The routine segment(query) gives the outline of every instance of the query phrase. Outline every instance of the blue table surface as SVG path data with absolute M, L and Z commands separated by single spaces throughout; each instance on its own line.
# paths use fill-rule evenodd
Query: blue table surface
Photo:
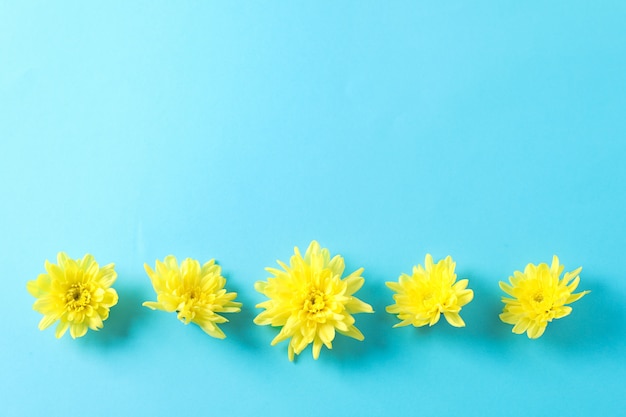
M 626 327 L 624 261 L 626 250 L 626 3 L 622 1 L 532 1 L 264 2 L 158 1 L 64 2 L 0 1 L 0 250 L 3 270 L 0 297 L 0 399 L 3 416 L 213 415 L 254 416 L 472 415 L 549 416 L 619 415 L 626 407 Z M 278 329 L 253 325 L 264 297 L 252 288 L 278 260 L 288 261 L 295 245 L 304 250 L 313 239 L 346 259 L 347 273 L 364 266 L 365 285 L 357 295 L 373 306 L 376 314 L 354 316 L 366 339 L 361 342 L 341 336 L 314 362 L 309 348 L 290 364 L 285 343 L 269 346 Z M 41 332 L 26 286 L 60 250 L 76 258 L 91 252 L 101 264 L 116 263 L 119 300 L 102 330 L 78 339 L 55 339 L 53 328 Z M 194 325 L 185 326 L 173 315 L 140 306 L 156 297 L 142 266 L 168 255 L 218 261 L 244 309 L 223 326 L 227 339 L 212 339 Z M 571 316 L 552 322 L 539 340 L 516 334 L 497 317 L 502 308 L 498 283 L 530 263 L 549 262 L 556 253 L 568 272 L 582 265 L 580 289 L 592 292 L 574 304 Z M 468 326 L 457 330 L 443 320 L 433 328 L 391 328 L 398 320 L 384 311 L 393 293 L 384 285 L 423 261 L 426 254 L 454 257 L 459 278 L 468 278 L 476 298 L 461 311 Z

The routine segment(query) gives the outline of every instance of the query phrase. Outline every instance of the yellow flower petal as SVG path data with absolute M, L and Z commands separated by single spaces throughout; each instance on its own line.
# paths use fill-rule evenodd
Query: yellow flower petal
M 444 316 L 449 324 L 455 327 L 464 327 L 465 323 L 461 317 L 458 313 L 444 312 Z
M 350 325 L 352 326 L 349 326 L 347 331 L 344 331 L 337 329 L 338 332 L 342 334 L 353 338 L 360 341 L 364 340 L 364 336 L 354 325 Z
M 313 357 L 316 361 L 318 359 L 320 354 L 321 350 L 323 344 L 320 338 L 315 338 L 313 342 L 313 347 L 312 351 Z
M 70 326 L 69 322 L 65 321 L 60 321 L 57 326 L 55 330 L 55 336 L 57 339 L 62 337 L 66 332 Z
M 528 328 L 527 333 L 529 338 L 534 339 L 539 338 L 544 332 L 546 328 L 547 324 L 548 323 L 538 323 L 532 322 Z
M 75 339 L 76 338 L 81 337 L 85 335 L 88 329 L 88 326 L 84 323 L 72 323 L 69 328 L 71 337 Z

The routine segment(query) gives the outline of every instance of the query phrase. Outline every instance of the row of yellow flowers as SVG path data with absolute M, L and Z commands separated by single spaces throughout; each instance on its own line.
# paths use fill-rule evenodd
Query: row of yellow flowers
M 269 299 L 255 306 L 264 310 L 253 321 L 258 325 L 269 325 L 281 328 L 271 345 L 289 339 L 288 354 L 290 361 L 312 343 L 313 358 L 318 359 L 322 346 L 331 349 L 336 332 L 360 340 L 365 338 L 355 325 L 354 313 L 373 313 L 372 307 L 355 296 L 364 283 L 361 268 L 342 278 L 345 267 L 343 258 L 338 255 L 331 258 L 329 250 L 312 241 L 303 257 L 297 246 L 288 265 L 278 260 L 279 268 L 265 268 L 272 276 L 265 281 L 255 282 L 255 289 Z M 110 309 L 118 302 L 118 294 L 112 286 L 117 277 L 113 263 L 101 268 L 90 254 L 76 261 L 62 252 L 57 257 L 58 265 L 45 261 L 46 273 L 27 283 L 27 291 L 36 298 L 33 309 L 44 315 L 39 324 L 41 331 L 58 321 L 55 334 L 58 339 L 68 331 L 73 338 L 84 336 L 88 329 L 97 330 L 102 328 Z M 238 294 L 225 290 L 226 280 L 221 274 L 221 269 L 213 259 L 201 266 L 197 260 L 185 259 L 180 265 L 174 256 L 168 256 L 162 261 L 157 261 L 154 269 L 146 264 L 145 269 L 157 294 L 157 301 L 148 301 L 142 304 L 151 309 L 177 313 L 178 319 L 187 324 L 193 322 L 211 336 L 223 339 L 225 335 L 218 325 L 228 321 L 221 313 L 235 313 L 241 311 L 241 304 L 235 300 Z M 514 325 L 512 332 L 519 334 L 526 332 L 529 338 L 538 338 L 544 333 L 548 322 L 568 315 L 572 309 L 567 305 L 579 299 L 590 291 L 574 292 L 579 283 L 580 268 L 561 276 L 564 269 L 555 255 L 551 264 L 528 264 L 523 272 L 516 271 L 508 283 L 500 282 L 500 287 L 508 295 L 502 298 L 504 305 L 500 318 L 503 322 Z M 455 263 L 450 256 L 435 263 L 430 255 L 426 255 L 424 266 L 414 266 L 411 275 L 402 273 L 397 282 L 386 282 L 392 291 L 395 303 L 385 309 L 400 320 L 394 327 L 412 325 L 417 327 L 437 324 L 442 313 L 449 324 L 456 327 L 466 326 L 460 315 L 462 307 L 472 301 L 474 293 L 468 286 L 468 279 L 456 280 Z

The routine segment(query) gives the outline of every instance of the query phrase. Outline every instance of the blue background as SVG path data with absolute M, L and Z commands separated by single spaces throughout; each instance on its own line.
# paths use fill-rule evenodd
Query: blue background
M 81 411 L 95 415 L 339 415 L 618 415 L 626 406 L 626 360 L 624 253 L 626 246 L 626 116 L 626 4 L 622 1 L 583 1 L 247 2 L 156 1 L 62 2 L 0 1 L 0 242 L 2 285 L 0 296 L 0 393 L 3 416 L 43 415 L 62 416 Z M 312 239 L 345 257 L 348 272 L 363 266 L 366 284 L 358 294 L 375 308 L 376 314 L 355 316 L 366 341 L 337 337 L 334 349 L 313 362 L 309 348 L 290 364 L 285 343 L 270 347 L 276 329 L 254 326 L 255 304 L 265 299 L 252 286 L 269 275 L 263 269 L 289 259 L 295 245 L 304 249 Z M 77 340 L 36 329 L 40 318 L 25 287 L 60 250 L 76 258 L 91 252 L 101 264 L 116 263 L 120 300 L 102 330 Z M 225 341 L 209 338 L 196 326 L 183 326 L 173 314 L 149 311 L 140 304 L 155 297 L 142 265 L 171 254 L 205 261 L 215 257 L 244 307 L 242 313 L 229 315 Z M 549 262 L 556 253 L 568 271 L 583 265 L 580 289 L 593 291 L 575 304 L 572 315 L 552 323 L 539 341 L 516 335 L 497 318 L 502 307 L 498 282 L 530 263 Z M 422 261 L 429 251 L 437 260 L 449 254 L 457 261 L 458 278 L 469 278 L 476 298 L 461 311 L 468 327 L 456 330 L 443 321 L 431 329 L 390 328 L 397 320 L 383 311 L 392 293 L 383 285 Z

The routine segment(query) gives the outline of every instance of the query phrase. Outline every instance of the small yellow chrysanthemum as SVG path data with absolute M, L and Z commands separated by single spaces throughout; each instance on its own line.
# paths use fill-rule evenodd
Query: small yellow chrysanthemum
M 156 272 L 145 263 L 145 269 L 152 282 L 154 289 L 157 294 L 157 302 L 144 302 L 143 305 L 150 308 L 170 312 L 176 311 L 178 319 L 186 324 L 192 322 L 201 327 L 203 331 L 213 337 L 222 339 L 226 337 L 217 324 L 228 322 L 226 318 L 215 313 L 231 313 L 240 311 L 241 303 L 233 301 L 238 294 L 234 292 L 228 293 L 224 287 L 227 280 L 221 276 L 221 267 L 212 259 L 201 267 L 199 261 L 188 258 L 184 260 L 179 267 L 177 260 L 173 255 L 165 257 L 164 262 L 156 260 Z
M 46 260 L 45 267 L 47 273 L 39 275 L 36 280 L 28 281 L 27 286 L 28 292 L 37 299 L 33 306 L 34 310 L 44 315 L 39 324 L 39 329 L 43 330 L 59 320 L 55 333 L 56 338 L 62 337 L 69 328 L 71 337 L 75 338 L 84 336 L 88 329 L 97 330 L 103 327 L 103 321 L 109 317 L 109 309 L 118 302 L 118 294 L 111 286 L 117 278 L 113 263 L 100 268 L 92 255 L 86 254 L 82 260 L 74 260 L 69 258 L 66 253 L 60 252 L 57 257 L 58 265 L 52 264 Z
M 392 296 L 396 303 L 387 307 L 386 312 L 396 315 L 402 321 L 393 327 L 407 326 L 411 324 L 417 328 L 427 324 L 431 326 L 437 323 L 442 312 L 448 323 L 456 327 L 466 326 L 459 314 L 461 307 L 469 303 L 473 298 L 473 291 L 466 288 L 469 280 L 465 279 L 456 282 L 455 264 L 449 256 L 435 264 L 431 255 L 427 254 L 425 258 L 425 269 L 420 265 L 414 266 L 412 276 L 401 274 L 398 282 L 387 282 L 386 285 L 397 293 Z
M 323 344 L 331 350 L 336 331 L 347 336 L 360 340 L 364 339 L 362 333 L 354 326 L 355 320 L 351 314 L 374 311 L 370 305 L 353 296 L 365 282 L 361 275 L 363 267 L 342 279 L 345 267 L 343 258 L 337 254 L 331 259 L 328 249 L 321 249 L 317 241 L 312 241 L 303 258 L 298 248 L 294 249 L 295 254 L 291 258 L 289 266 L 280 261 L 276 261 L 284 270 L 265 268 L 275 277 L 270 277 L 267 282 L 261 281 L 255 283 L 255 289 L 270 299 L 257 305 L 256 308 L 265 308 L 253 321 L 259 325 L 283 326 L 281 330 L 270 344 L 274 345 L 289 338 L 288 359 L 293 362 L 294 354 L 300 354 L 305 347 L 313 343 L 313 358 L 318 359 Z
M 499 283 L 501 289 L 513 298 L 503 297 L 504 308 L 499 317 L 503 322 L 514 325 L 512 332 L 518 334 L 526 332 L 528 337 L 534 339 L 540 337 L 544 332 L 548 323 L 555 319 L 565 317 L 571 313 L 572 308 L 565 305 L 576 301 L 590 291 L 585 291 L 573 294 L 580 281 L 579 274 L 583 267 L 565 274 L 562 280 L 558 279 L 565 267 L 559 264 L 558 256 L 554 256 L 551 267 L 544 263 L 538 265 L 528 264 L 523 272 L 515 271 L 513 277 L 509 277 L 510 285 L 504 282 Z

